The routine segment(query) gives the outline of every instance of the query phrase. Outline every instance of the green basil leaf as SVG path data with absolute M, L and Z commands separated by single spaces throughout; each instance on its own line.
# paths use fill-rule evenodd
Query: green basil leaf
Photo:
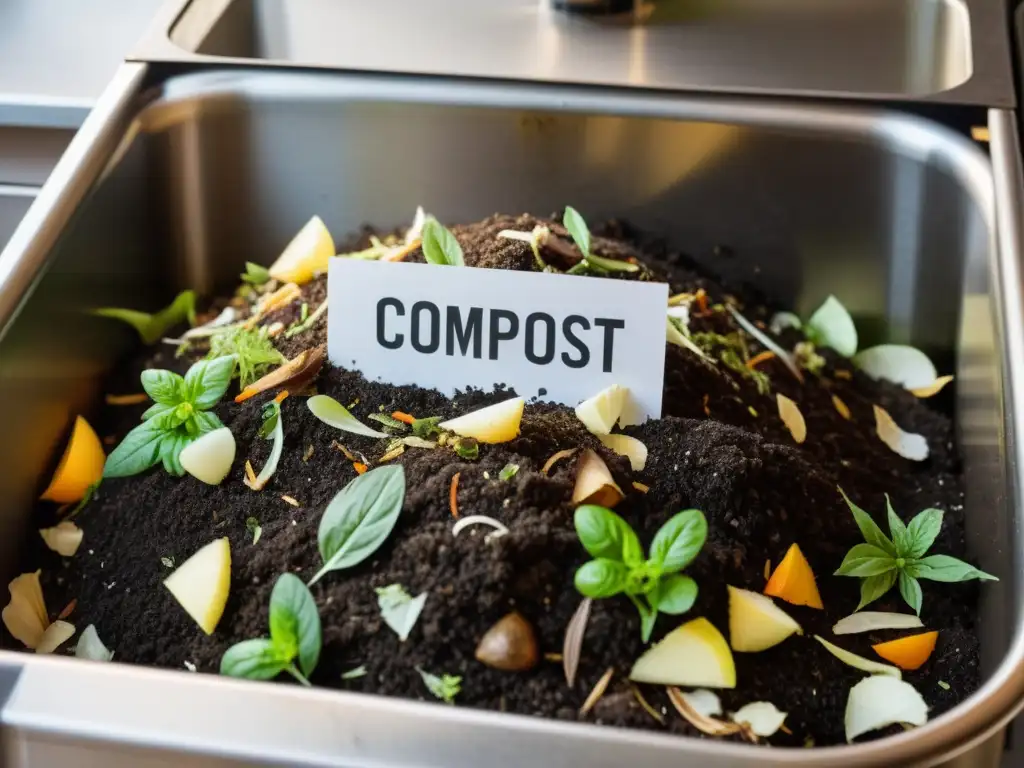
M 286 668 L 289 662 L 282 659 L 273 641 L 264 638 L 243 641 L 232 646 L 221 656 L 220 673 L 227 676 L 257 680 L 268 680 L 274 678 Z
M 318 533 L 319 549 L 325 564 L 309 583 L 313 584 L 328 572 L 351 567 L 365 560 L 381 546 L 393 529 L 401 511 L 405 493 L 405 474 L 401 465 L 379 467 L 359 476 L 338 493 L 328 506 L 321 520 Z
M 172 405 L 168 405 L 157 403 L 147 409 L 141 416 L 141 420 L 146 421 L 163 415 L 176 409 L 178 404 Z
M 427 599 L 427 593 L 423 593 L 414 598 L 405 589 L 401 584 L 392 584 L 385 587 L 375 589 L 377 596 L 378 604 L 382 617 L 387 625 L 395 632 L 401 642 L 405 642 L 415 625 Z
M 977 579 L 999 581 L 997 577 L 981 571 L 968 564 L 954 557 L 943 555 L 933 555 L 909 563 L 905 569 L 908 574 L 916 578 L 922 578 L 938 582 L 953 583 Z
M 157 464 L 161 459 L 161 447 L 167 431 L 155 420 L 151 420 L 142 423 L 131 430 L 107 458 L 104 467 L 103 478 L 125 477 L 139 474 Z
M 922 558 L 934 542 L 942 528 L 943 512 L 938 509 L 930 508 L 922 511 L 913 518 L 907 527 L 907 546 L 905 550 L 901 550 L 901 555 L 908 559 Z
M 868 513 L 853 503 L 841 488 L 838 489 L 851 511 L 866 543 L 873 545 L 883 550 L 892 557 L 897 557 L 897 551 L 894 545 L 874 521 Z
M 900 556 L 905 557 L 909 557 L 906 553 L 908 549 L 907 527 L 899 517 L 893 508 L 888 494 L 886 494 L 886 500 L 888 524 L 890 529 L 890 534 L 895 547 Z
M 446 674 L 438 676 L 416 667 L 425 685 L 432 695 L 446 703 L 452 704 L 455 698 L 461 690 L 461 676 L 454 676 Z
M 620 561 L 631 566 L 637 565 L 643 560 L 640 542 L 632 528 L 619 516 L 610 510 L 596 505 L 583 505 L 576 509 L 574 515 L 574 523 L 578 537 L 588 553 L 593 557 Z
M 261 438 L 266 439 L 270 438 L 279 423 L 281 411 L 280 404 L 274 401 L 271 401 L 263 406 L 261 414 L 263 420 L 258 433 Z
M 152 344 L 159 340 L 172 327 L 187 320 L 194 325 L 196 296 L 194 291 L 186 290 L 179 294 L 169 306 L 154 314 L 119 308 L 102 308 L 93 310 L 92 314 L 103 317 L 119 320 L 132 326 L 145 344 Z
M 454 235 L 431 216 L 425 221 L 422 233 L 422 248 L 426 261 L 431 264 L 455 266 L 464 266 L 464 255 L 461 247 Z
M 679 615 L 687 612 L 693 605 L 697 597 L 698 589 L 696 582 L 690 577 L 679 574 L 672 574 L 661 579 L 651 601 L 660 612 L 672 615 Z
M 599 558 L 587 562 L 577 570 L 574 578 L 576 589 L 586 597 L 599 599 L 613 596 L 622 592 L 625 586 L 628 574 L 628 568 L 620 561 L 603 558 Z
M 197 437 L 225 426 L 216 414 L 210 411 L 201 411 L 193 414 L 192 421 L 197 427 L 196 437 Z
M 920 615 L 923 596 L 922 591 L 918 580 L 904 571 L 900 571 L 898 578 L 899 590 L 904 599 L 910 607 L 914 609 L 916 614 Z
M 151 369 L 141 372 L 141 383 L 144 390 L 155 403 L 167 406 L 175 406 L 182 402 L 184 398 L 183 386 L 184 382 L 181 376 L 171 371 L 155 369 Z
M 839 576 L 862 577 L 876 576 L 896 568 L 896 561 L 885 552 L 872 544 L 857 544 L 847 554 L 839 568 L 835 571 L 834 575 Z
M 641 632 L 642 642 L 646 643 L 650 640 L 658 615 L 658 611 L 657 607 L 652 607 L 646 604 L 643 599 L 629 594 L 629 597 L 639 612 L 641 620 Z
M 835 296 L 830 295 L 808 320 L 806 330 L 807 336 L 818 346 L 826 346 L 845 357 L 850 357 L 856 353 L 858 344 L 858 336 L 854 322 L 848 311 Z
M 591 237 L 590 232 L 584 219 L 580 213 L 574 208 L 570 206 L 566 206 L 563 216 L 562 223 L 585 258 L 590 257 Z
M 277 579 L 270 598 L 269 621 L 271 638 L 275 645 L 284 650 L 290 650 L 290 654 L 284 654 L 289 662 L 298 654 L 300 670 L 307 678 L 316 667 L 321 649 L 321 622 L 316 604 L 308 588 L 298 577 L 291 573 L 284 573 Z
M 270 274 L 267 268 L 252 262 L 245 262 L 245 271 L 241 276 L 241 280 L 246 283 L 257 286 L 262 285 L 270 280 Z
M 363 436 L 379 438 L 387 438 L 391 435 L 373 429 L 363 424 L 350 413 L 347 408 L 333 398 L 325 395 L 316 395 L 307 399 L 307 406 L 316 418 L 328 425 L 338 429 Z
M 867 577 L 862 580 L 860 585 L 861 589 L 861 600 L 856 610 L 860 610 L 872 602 L 880 598 L 888 592 L 896 582 L 897 578 L 897 571 L 894 569 L 881 574 Z
M 197 410 L 209 410 L 223 397 L 229 387 L 234 373 L 236 361 L 234 356 L 224 356 L 209 360 L 202 360 L 192 365 L 186 373 L 184 380 L 186 400 L 192 404 Z
M 678 513 L 665 522 L 657 532 L 650 546 L 650 558 L 665 574 L 681 571 L 689 565 L 700 551 L 704 544 L 707 536 L 707 523 L 702 511 L 695 509 L 689 509 Z

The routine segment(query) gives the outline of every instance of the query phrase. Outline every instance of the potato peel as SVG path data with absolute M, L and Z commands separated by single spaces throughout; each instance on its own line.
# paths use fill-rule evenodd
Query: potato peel
M 926 438 L 922 435 L 903 431 L 888 412 L 877 404 L 873 406 L 876 424 L 876 433 L 880 440 L 884 443 L 895 453 L 909 460 L 916 461 L 923 461 L 928 458 L 929 450 Z
M 776 397 L 779 416 L 790 432 L 794 440 L 798 444 L 802 444 L 806 440 L 807 432 L 806 424 L 803 416 L 797 404 L 792 400 L 781 393 L 777 393 Z
M 2 619 L 10 634 L 30 649 L 35 649 L 41 642 L 49 623 L 39 578 L 41 571 L 37 571 L 20 575 L 10 582 L 9 587 L 11 599 L 2 612 Z

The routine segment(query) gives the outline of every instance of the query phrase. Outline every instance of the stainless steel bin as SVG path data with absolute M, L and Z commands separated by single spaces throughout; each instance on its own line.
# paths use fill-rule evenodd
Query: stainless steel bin
M 11 765 L 178 766 L 281 765 L 326 766 L 705 766 L 992 766 L 998 762 L 1004 725 L 1019 710 L 1024 689 L 1024 641 L 1021 606 L 1021 430 L 1024 426 L 1024 377 L 1008 363 L 1024 360 L 1021 254 L 1020 160 L 1012 113 L 990 111 L 991 156 L 937 124 L 891 111 L 726 97 L 687 97 L 609 89 L 472 82 L 435 78 L 237 70 L 194 73 L 162 80 L 140 63 L 123 67 L 0 258 L 0 402 L 7 404 L 0 490 L 0 567 L 11 576 L 43 471 L 72 415 L 98 394 L 99 380 L 124 350 L 109 327 L 83 321 L 82 310 L 98 304 L 158 305 L 186 284 L 205 292 L 230 283 L 246 259 L 270 260 L 311 213 L 319 213 L 338 235 L 368 222 L 387 227 L 405 222 L 419 203 L 447 221 L 469 220 L 498 210 L 547 212 L 570 202 L 592 217 L 621 216 L 700 255 L 727 242 L 750 277 L 800 309 L 830 290 L 839 290 L 855 315 L 898 339 L 927 347 L 957 360 L 960 437 L 966 472 L 971 555 L 1003 581 L 985 588 L 980 622 L 985 683 L 968 701 L 926 726 L 882 741 L 820 750 L 766 749 L 289 686 L 0 652 L 0 691 L 8 697 L 0 713 L 6 758 Z

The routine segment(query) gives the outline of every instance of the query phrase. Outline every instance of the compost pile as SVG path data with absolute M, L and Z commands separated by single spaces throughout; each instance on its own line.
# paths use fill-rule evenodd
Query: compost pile
M 284 449 L 273 478 L 258 492 L 245 485 L 247 462 L 259 472 L 273 444 L 260 434 L 266 406 L 281 391 L 275 388 L 236 403 L 237 382 L 212 410 L 237 440 L 237 454 L 226 480 L 216 487 L 156 467 L 133 477 L 108 478 L 73 518 L 85 537 L 74 557 L 60 557 L 33 531 L 23 570 L 41 569 L 47 608 L 81 629 L 92 624 L 117 661 L 217 674 L 225 651 L 238 642 L 267 635 L 270 594 L 279 575 L 290 571 L 306 583 L 323 567 L 317 532 L 325 508 L 349 482 L 377 466 L 403 466 L 407 491 L 395 528 L 373 555 L 356 566 L 327 574 L 310 587 L 322 622 L 322 652 L 309 680 L 316 686 L 426 700 L 439 696 L 461 706 L 707 737 L 676 711 L 664 686 L 630 682 L 630 668 L 645 651 L 637 608 L 624 595 L 592 600 L 573 685 L 567 684 L 563 655 L 567 626 L 582 602 L 573 575 L 589 558 L 574 527 L 573 483 L 585 448 L 601 457 L 625 496 L 614 510 L 635 530 L 645 550 L 662 524 L 680 510 L 699 509 L 707 519 L 707 541 L 685 572 L 700 587 L 695 603 L 683 616 L 659 615 L 651 644 L 689 620 L 704 616 L 728 638 L 730 585 L 758 593 L 794 543 L 815 575 L 823 609 L 775 601 L 804 631 L 760 653 L 735 653 L 736 688 L 719 690 L 723 721 L 750 701 L 770 702 L 787 715 L 783 728 L 767 739 L 729 728 L 719 738 L 796 746 L 842 744 L 847 696 L 866 673 L 844 663 L 812 638 L 816 634 L 851 652 L 883 663 L 870 646 L 908 634 L 894 628 L 835 637 L 831 627 L 858 607 L 861 579 L 833 576 L 851 548 L 866 541 L 838 488 L 887 530 L 886 495 L 903 523 L 929 507 L 945 512 L 931 552 L 965 559 L 963 489 L 947 393 L 925 400 L 891 382 L 875 380 L 827 347 L 804 348 L 802 384 L 779 356 L 737 326 L 730 305 L 763 330 L 773 313 L 748 286 L 722 286 L 679 253 L 640 245 L 613 222 L 592 237 L 592 252 L 636 266 L 635 271 L 588 269 L 607 278 L 668 281 L 671 295 L 687 294 L 688 337 L 710 360 L 684 345 L 667 345 L 663 418 L 623 430 L 648 448 L 642 471 L 604 445 L 568 407 L 543 402 L 543 393 L 469 390 L 450 398 L 435 391 L 368 381 L 357 372 L 325 364 L 308 387 L 279 401 Z M 922 630 L 938 630 L 937 645 L 925 664 L 902 675 L 925 699 L 933 719 L 978 687 L 977 584 L 923 581 Z M 588 272 L 560 219 L 498 216 L 452 229 L 469 267 Z M 231 586 L 225 611 L 211 636 L 201 631 L 162 583 L 184 560 L 219 536 L 230 540 Z M 518 437 L 504 443 L 394 449 L 396 440 L 412 434 L 401 417 L 450 419 L 516 395 L 528 398 Z M 326 343 L 326 313 L 311 317 L 326 298 L 326 278 L 319 275 L 256 320 L 286 359 Z M 514 610 L 534 628 L 537 663 L 525 671 L 498 670 L 476 659 L 477 644 L 493 625 Z M 201 338 L 180 348 L 162 343 L 146 347 L 111 376 L 105 391 L 114 397 L 141 393 L 139 373 L 153 367 L 183 373 L 210 350 Z M 109 454 L 152 404 L 147 398 L 114 399 L 88 415 Z M 377 590 L 394 585 L 426 600 L 405 641 L 383 620 Z M 393 435 L 386 440 L 343 432 L 316 418 L 305 401 L 312 392 L 336 399 L 362 423 Z M 904 459 L 878 438 L 874 406 L 882 406 L 904 430 L 924 436 L 929 454 L 923 462 Z M 209 321 L 228 306 L 249 317 L 257 300 L 281 288 L 264 276 L 206 307 L 197 322 Z M 423 250 L 365 234 L 352 249 L 423 262 Z M 780 417 L 777 394 L 795 402 L 807 427 L 802 444 Z M 894 587 L 868 609 L 914 614 Z M 508 530 L 472 525 L 453 536 L 455 515 L 492 517 Z M 546 226 L 551 240 L 535 254 L 529 238 L 498 237 L 504 229 L 532 234 Z M 40 504 L 39 526 L 54 525 L 69 509 Z M 770 336 L 789 351 L 805 336 L 792 328 Z M 421 671 L 448 677 L 444 694 L 424 682 Z M 553 454 L 576 449 L 542 471 Z M 896 724 L 870 737 L 902 731 Z M 276 684 L 296 684 L 284 673 Z

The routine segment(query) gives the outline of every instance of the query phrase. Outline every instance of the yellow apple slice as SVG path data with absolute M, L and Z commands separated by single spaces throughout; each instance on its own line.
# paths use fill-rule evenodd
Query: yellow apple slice
M 291 241 L 268 271 L 271 277 L 283 283 L 293 283 L 300 285 L 310 281 L 316 273 L 327 271 L 330 259 L 336 252 L 333 240 L 323 221 L 317 216 L 313 216 Z
M 105 455 L 100 441 L 95 432 L 83 417 L 77 416 L 71 437 L 50 484 L 41 496 L 42 500 L 55 502 L 59 504 L 75 503 L 83 498 L 90 487 L 98 483 L 102 476 L 105 459 Z
M 596 435 L 608 435 L 619 419 L 625 406 L 628 393 L 628 389 L 617 385 L 612 385 L 580 403 L 575 410 L 576 415 L 589 431 Z
M 572 499 L 573 505 L 593 504 L 611 509 L 625 496 L 615 482 L 607 466 L 597 453 L 590 449 L 586 449 L 582 452 L 577 464 L 576 477 Z
M 179 457 L 181 465 L 187 472 L 202 482 L 211 485 L 219 485 L 228 474 L 235 458 L 236 448 L 235 440 L 229 428 L 221 427 L 201 436 L 182 450 Z
M 212 634 L 222 616 L 230 590 L 231 568 L 231 558 L 229 540 L 226 536 L 208 544 L 199 550 L 174 571 L 164 582 L 169 591 L 206 634 Z
M 736 675 L 733 657 L 728 645 L 719 631 L 706 618 L 698 618 L 684 624 L 671 632 L 638 659 L 631 670 L 630 679 L 636 682 L 676 686 L 719 688 L 736 688 Z
M 485 407 L 456 418 L 440 423 L 439 427 L 443 430 L 451 432 L 463 437 L 473 438 L 482 443 L 494 444 L 507 442 L 518 436 L 525 403 L 524 398 L 518 397 L 490 406 Z
M 769 597 L 744 589 L 728 586 L 729 602 L 730 643 L 733 651 L 757 653 L 777 645 L 793 634 L 803 634 L 798 623 L 776 605 Z
M 629 459 L 632 470 L 636 472 L 642 471 L 645 467 L 648 454 L 648 450 L 645 444 L 636 438 L 621 434 L 597 435 L 603 445 L 618 454 L 625 456 Z

